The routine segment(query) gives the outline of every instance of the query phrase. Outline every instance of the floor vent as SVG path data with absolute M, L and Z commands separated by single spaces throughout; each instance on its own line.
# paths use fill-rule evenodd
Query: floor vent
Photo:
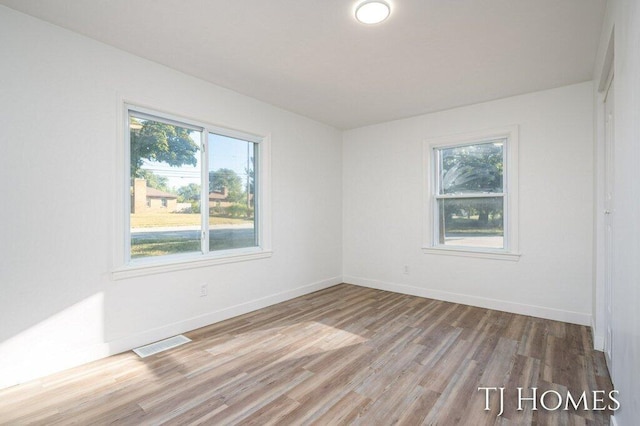
M 137 354 L 142 358 L 143 358 L 171 349 L 191 341 L 192 340 L 183 335 L 178 335 L 173 337 L 160 341 L 144 346 L 132 350 Z

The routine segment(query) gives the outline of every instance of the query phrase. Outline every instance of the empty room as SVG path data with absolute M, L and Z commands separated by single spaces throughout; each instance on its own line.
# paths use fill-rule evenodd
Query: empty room
M 638 425 L 640 409 L 640 0 L 242 0 L 108 0 L 0 0 L 0 339 L 0 425 L 40 424 L 365 425 Z

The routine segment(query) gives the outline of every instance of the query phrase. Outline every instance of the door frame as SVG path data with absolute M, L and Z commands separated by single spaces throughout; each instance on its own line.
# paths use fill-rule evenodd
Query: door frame
M 606 327 L 605 315 L 606 311 L 605 300 L 605 257 L 606 253 L 605 244 L 605 186 L 606 182 L 605 175 L 606 169 L 605 160 L 606 124 L 605 103 L 607 94 L 615 72 L 614 67 L 614 32 L 612 28 L 610 35 L 600 75 L 600 80 L 596 81 L 594 125 L 595 138 L 594 145 L 594 166 L 595 172 L 594 191 L 594 259 L 593 272 L 594 276 L 592 328 L 594 349 L 604 351 Z
M 615 73 L 612 67 L 608 77 L 603 99 L 604 109 L 604 123 L 605 127 L 603 173 L 604 187 L 603 195 L 604 209 L 601 213 L 604 227 L 603 243 L 603 326 L 604 336 L 603 349 L 607 365 L 611 374 L 613 373 L 613 353 L 615 345 L 613 339 L 613 308 L 614 254 L 612 243 L 612 234 L 615 224 L 615 182 L 614 178 L 615 172 L 614 166 L 615 152 Z M 612 193 L 612 200 L 610 205 L 607 196 Z

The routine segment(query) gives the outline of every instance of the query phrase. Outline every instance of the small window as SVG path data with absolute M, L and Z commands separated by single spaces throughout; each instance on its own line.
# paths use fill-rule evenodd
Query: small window
M 435 201 L 437 217 L 437 245 L 499 249 L 504 249 L 504 211 L 505 191 L 503 175 L 504 165 L 504 138 L 470 145 L 442 148 L 434 148 L 437 172 Z
M 431 177 L 429 210 L 426 214 L 431 217 L 430 223 L 429 242 L 424 247 L 428 249 L 496 253 L 513 253 L 517 246 L 517 213 L 515 176 L 516 170 L 517 134 L 514 130 L 503 133 L 499 132 L 471 138 L 450 138 L 447 142 L 433 141 L 428 146 L 429 153 L 427 166 Z
M 266 182 L 262 182 L 257 171 L 265 165 L 265 138 L 174 117 L 137 107 L 127 106 L 127 147 L 129 163 L 126 189 L 131 195 L 127 211 L 124 262 L 124 269 L 153 260 L 153 264 L 164 263 L 187 262 L 191 264 L 199 258 L 205 259 L 231 257 L 233 261 L 242 260 L 242 256 L 268 251 L 268 237 L 263 226 L 261 203 L 265 202 L 264 190 Z

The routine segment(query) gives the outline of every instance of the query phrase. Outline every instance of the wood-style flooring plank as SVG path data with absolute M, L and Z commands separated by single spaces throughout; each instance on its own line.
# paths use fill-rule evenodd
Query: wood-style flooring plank
M 547 411 L 526 402 L 520 411 L 517 406 L 517 387 L 523 388 L 526 396 L 536 387 L 538 395 L 548 390 L 579 397 L 583 391 L 612 390 L 603 354 L 592 350 L 593 344 L 588 327 L 342 284 L 187 333 L 193 342 L 141 360 L 132 353 L 121 354 L 28 383 L 0 391 L 0 424 L 15 425 L 29 424 L 208 425 L 226 424 L 257 425 L 421 425 L 608 425 L 610 412 L 577 409 Z M 497 392 L 491 395 L 489 410 L 485 410 L 485 394 L 477 389 L 481 387 L 505 387 L 504 411 L 501 416 Z

